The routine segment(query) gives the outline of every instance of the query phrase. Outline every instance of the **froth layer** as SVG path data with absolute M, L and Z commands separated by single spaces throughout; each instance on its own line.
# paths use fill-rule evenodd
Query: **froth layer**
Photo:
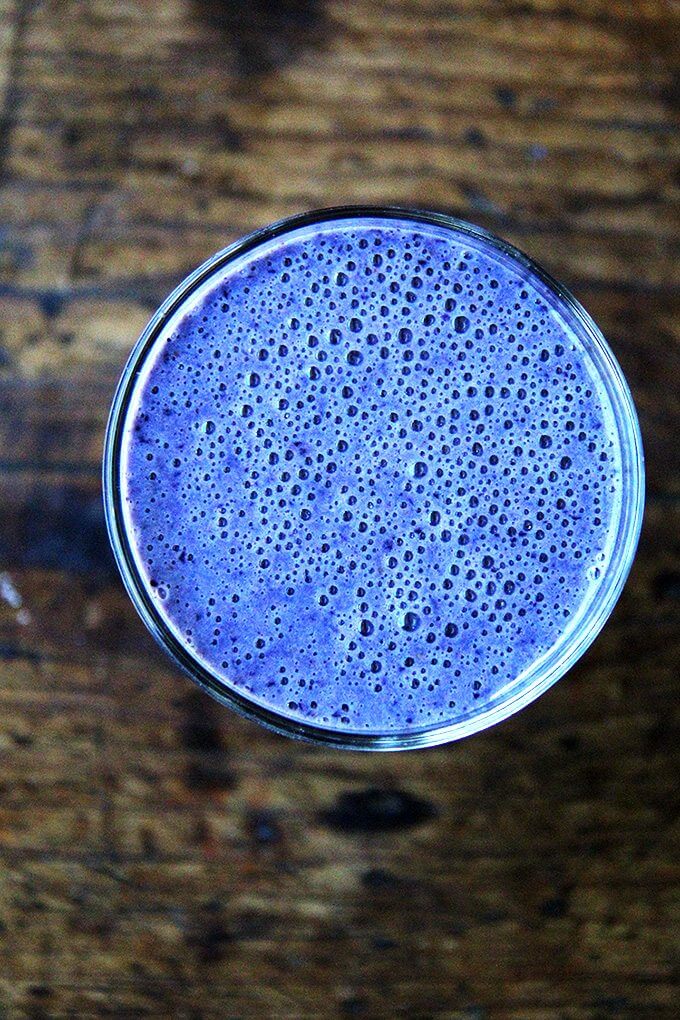
M 127 414 L 121 476 L 126 522 L 140 576 L 166 625 L 220 682 L 284 717 L 340 731 L 387 734 L 452 724 L 517 693 L 537 662 L 565 641 L 598 590 L 620 520 L 622 453 L 610 398 L 575 318 L 551 289 L 492 243 L 433 224 L 363 217 L 308 225 L 264 243 L 221 267 L 169 320 L 145 359 Z

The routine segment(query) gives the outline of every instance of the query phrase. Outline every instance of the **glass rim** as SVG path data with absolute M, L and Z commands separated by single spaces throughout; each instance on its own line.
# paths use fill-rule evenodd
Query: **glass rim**
M 529 256 L 489 231 L 445 213 L 398 207 L 350 205 L 319 209 L 287 217 L 250 233 L 214 254 L 181 281 L 151 317 L 131 351 L 117 385 L 106 427 L 103 460 L 103 496 L 106 524 L 114 556 L 125 587 L 139 615 L 160 646 L 198 686 L 238 714 L 282 735 L 344 750 L 381 751 L 409 750 L 446 744 L 497 724 L 527 706 L 563 677 L 596 638 L 616 605 L 632 565 L 641 529 L 644 504 L 644 459 L 640 429 L 630 390 L 621 369 L 598 326 L 576 298 Z M 568 308 L 586 337 L 612 405 L 621 445 L 624 488 L 618 530 L 600 587 L 567 641 L 533 663 L 519 690 L 458 721 L 416 729 L 378 734 L 353 730 L 339 731 L 293 719 L 257 703 L 219 679 L 173 633 L 154 604 L 138 570 L 124 521 L 120 474 L 123 431 L 136 380 L 141 367 L 169 319 L 200 286 L 236 258 L 277 237 L 303 227 L 334 220 L 359 218 L 393 219 L 443 227 L 465 237 L 482 240 L 529 271 Z

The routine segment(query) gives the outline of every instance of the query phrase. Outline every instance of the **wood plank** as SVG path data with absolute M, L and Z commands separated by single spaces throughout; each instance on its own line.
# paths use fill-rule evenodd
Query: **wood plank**
M 677 1016 L 678 844 L 676 783 L 680 722 L 676 708 L 680 636 L 680 347 L 677 254 L 678 194 L 677 5 L 655 0 L 289 0 L 240 4 L 218 0 L 71 0 L 0 0 L 0 934 L 0 1015 L 10 1017 L 350 1018 L 473 1020 L 655 1020 Z M 632 385 L 642 424 L 648 464 L 648 504 L 638 557 L 622 597 L 603 633 L 569 675 L 520 715 L 460 745 L 419 754 L 374 757 L 330 752 L 274 736 L 216 706 L 179 674 L 145 631 L 122 588 L 106 538 L 100 490 L 101 447 L 111 395 L 125 358 L 151 312 L 187 271 L 235 237 L 302 208 L 365 201 L 435 207 L 489 227 L 528 252 L 571 287 L 605 332 Z

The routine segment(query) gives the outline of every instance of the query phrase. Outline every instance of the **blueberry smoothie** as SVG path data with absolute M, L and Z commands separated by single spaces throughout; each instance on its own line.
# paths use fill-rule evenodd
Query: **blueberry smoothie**
M 195 679 L 236 708 L 286 732 L 353 746 L 415 746 L 465 735 L 514 712 L 561 676 L 595 636 L 615 603 L 634 554 L 642 502 L 641 452 L 634 410 L 617 365 L 592 322 L 572 298 L 519 253 L 479 229 L 434 215 L 368 210 L 339 210 L 297 218 L 255 235 L 205 265 L 160 310 L 136 348 L 118 394 L 109 434 L 106 475 L 108 523 L 126 583 L 148 625 Z

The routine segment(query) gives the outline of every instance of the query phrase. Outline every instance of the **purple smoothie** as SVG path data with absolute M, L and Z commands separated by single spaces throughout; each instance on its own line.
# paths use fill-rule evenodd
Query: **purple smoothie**
M 119 454 L 121 517 L 138 583 L 156 620 L 220 688 L 290 724 L 307 724 L 328 732 L 377 736 L 479 728 L 535 696 L 532 685 L 572 661 L 584 620 L 591 618 L 626 528 L 625 509 L 632 471 L 616 382 L 584 315 L 526 262 L 484 235 L 425 220 L 358 214 L 295 226 L 219 262 L 156 329 L 129 387 Z

